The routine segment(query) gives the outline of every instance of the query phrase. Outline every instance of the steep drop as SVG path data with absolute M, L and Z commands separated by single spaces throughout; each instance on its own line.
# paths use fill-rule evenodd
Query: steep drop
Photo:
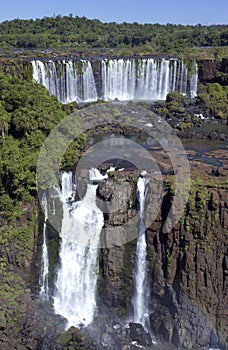
M 45 191 L 43 195 L 42 203 L 44 210 L 45 218 L 44 216 L 43 231 L 43 236 L 42 253 L 41 270 L 41 274 L 39 282 L 41 287 L 40 288 L 40 295 L 43 300 L 48 300 L 49 296 L 49 286 L 48 282 L 49 270 L 49 262 L 48 253 L 47 240 L 46 231 L 48 216 L 48 209 L 46 193 Z
M 140 208 L 140 214 L 139 231 L 136 250 L 136 254 L 134 272 L 134 293 L 132 303 L 133 301 L 133 322 L 142 324 L 146 328 L 148 328 L 147 324 L 148 320 L 148 307 L 149 291 L 147 279 L 147 247 L 146 238 L 145 215 L 145 211 L 146 187 L 150 179 L 146 178 L 139 177 L 137 185 L 137 189 Z
M 95 296 L 98 273 L 98 251 L 100 232 L 104 224 L 103 213 L 96 207 L 96 190 L 98 185 L 91 183 L 87 185 L 86 193 L 83 199 L 75 203 L 72 194 L 73 190 L 72 174 L 64 173 L 62 179 L 62 193 L 63 209 L 62 230 L 61 228 L 60 266 L 57 274 L 56 285 L 56 289 L 54 297 L 54 307 L 56 314 L 60 314 L 68 320 L 67 328 L 74 326 L 87 325 L 92 322 L 96 308 L 96 300 Z M 96 179 L 96 169 L 90 171 L 90 179 Z
M 54 61 L 50 60 L 46 62 L 44 62 L 38 60 L 32 61 L 33 73 L 33 79 L 43 85 L 49 90 L 50 94 L 57 97 L 59 101 L 65 104 L 73 101 L 80 102 L 91 102 L 97 100 L 97 94 L 95 84 L 94 76 L 92 68 L 90 61 L 83 60 L 79 61 L 66 60 L 58 61 Z

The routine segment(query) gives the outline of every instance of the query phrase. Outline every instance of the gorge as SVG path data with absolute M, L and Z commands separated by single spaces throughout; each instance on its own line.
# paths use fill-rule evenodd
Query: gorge
M 163 232 L 163 226 L 169 210 L 175 215 L 175 207 L 171 209 L 175 193 L 173 179 L 170 167 L 155 144 L 151 149 L 160 167 L 164 167 L 164 191 L 161 209 L 155 221 L 148 227 L 144 226 L 143 209 L 146 192 L 148 201 L 152 201 L 152 193 L 157 190 L 157 184 L 152 181 L 146 191 L 141 177 L 136 183 L 139 172 L 132 170 L 112 171 L 106 181 L 99 184 L 97 188 L 97 196 L 108 203 L 113 201 L 116 196 L 121 199 L 122 207 L 115 213 L 111 213 L 105 216 L 104 232 L 114 225 L 121 234 L 121 225 L 135 215 L 138 206 L 141 213 L 139 220 L 139 237 L 123 245 L 119 243 L 118 234 L 113 247 L 103 247 L 99 254 L 99 273 L 97 277 L 96 310 L 93 321 L 85 328 L 81 326 L 81 332 L 89 335 L 84 348 L 104 349 L 108 347 L 112 349 L 121 349 L 127 346 L 131 349 L 143 348 L 149 349 L 157 346 L 161 348 L 201 349 L 216 348 L 225 349 L 226 326 L 225 305 L 225 296 L 226 255 L 225 251 L 227 223 L 226 191 L 223 172 L 220 176 L 213 176 L 213 166 L 205 162 L 199 163 L 193 159 L 190 163 L 193 175 L 189 201 L 182 218 L 170 232 Z M 74 345 L 79 336 L 75 328 L 69 328 L 66 333 L 65 348 Z M 133 131 L 119 118 L 121 128 L 107 124 L 111 130 L 127 135 Z M 67 193 L 66 197 L 71 201 L 72 194 L 71 175 L 64 174 L 68 177 Z M 88 115 L 97 115 L 98 106 L 92 106 Z M 158 344 L 153 343 L 151 336 L 148 332 L 149 327 Z M 156 116 L 150 116 L 151 124 L 156 125 Z M 116 110 L 118 105 L 112 104 L 107 111 Z M 141 109 L 133 105 L 134 115 Z M 70 261 L 65 257 L 67 265 L 75 259 L 74 254 Z M 81 311 L 82 316 L 87 305 L 84 301 L 84 307 Z M 105 173 L 108 165 L 102 168 Z M 147 212 L 152 206 L 146 206 Z M 218 261 L 215 267 L 212 261 Z M 104 131 L 101 124 L 100 133 Z M 57 309 L 58 314 L 64 310 Z M 142 269 L 139 275 L 136 270 Z M 119 141 L 118 145 L 125 145 Z M 137 196 L 137 182 L 139 191 Z M 70 287 L 64 289 L 69 292 Z M 101 104 L 104 109 L 107 105 Z M 64 285 L 63 280 L 59 286 Z M 74 253 L 78 250 L 74 247 Z M 144 120 L 146 126 L 148 121 Z M 203 181 L 199 178 L 203 176 Z M 137 279 L 137 289 L 135 284 Z M 141 288 L 143 284 L 143 294 Z
M 105 176 L 106 171 L 115 164 L 99 165 L 100 177 L 106 181 L 97 181 L 97 172 L 93 170 L 83 199 L 76 196 L 76 183 L 69 165 L 62 169 L 59 184 L 55 191 L 55 195 L 51 198 L 44 190 L 40 205 L 36 200 L 31 204 L 23 204 L 21 218 L 15 218 L 10 233 L 5 226 L 1 234 L 1 254 L 0 267 L 2 272 L 1 283 L 2 292 L 0 315 L 0 347 L 4 350 L 66 350 L 81 349 L 92 350 L 179 349 L 184 350 L 227 349 L 227 320 L 226 301 L 228 261 L 227 254 L 227 162 L 225 145 L 220 143 L 217 149 L 203 141 L 186 150 L 191 170 L 191 186 L 188 202 L 182 216 L 168 233 L 163 230 L 168 214 L 176 215 L 176 208 L 173 204 L 175 195 L 174 169 L 170 165 L 163 149 L 146 137 L 140 128 L 143 122 L 150 129 L 156 128 L 163 123 L 160 115 L 153 115 L 148 104 L 148 120 L 141 120 L 135 103 L 134 115 L 138 116 L 138 128 L 130 128 L 130 117 L 127 122 L 120 119 L 118 113 L 121 104 L 117 101 L 111 104 L 115 126 L 111 122 L 108 108 L 103 122 L 97 112 L 96 105 L 91 107 L 89 125 L 94 128 L 79 153 L 79 158 L 83 158 L 84 152 L 91 144 L 91 138 L 101 135 L 108 139 L 114 134 L 134 140 L 139 137 L 141 143 L 155 158 L 162 175 L 163 189 L 160 209 L 155 219 L 148 227 L 145 223 L 144 213 L 151 210 L 153 194 L 159 189 L 155 180 L 145 183 L 145 178 L 140 177 L 140 172 L 126 163 L 130 153 L 126 150 L 121 165 Z M 99 100 L 144 100 L 165 99 L 168 92 L 176 89 L 189 97 L 196 97 L 197 87 L 197 64 L 191 68 L 180 60 L 131 59 L 83 60 L 79 62 L 70 59 L 62 60 L 53 59 L 47 60 L 37 59 L 32 61 L 33 69 L 33 78 L 43 85 L 64 104 L 74 101 L 85 102 Z M 109 228 L 115 227 L 117 233 L 121 233 L 123 224 L 140 213 L 136 227 L 140 236 L 120 245 L 117 234 L 113 246 L 97 248 L 94 227 L 107 233 Z M 101 197 L 108 206 L 117 196 L 123 205 L 117 212 L 103 216 L 99 210 L 99 201 Z M 85 236 L 95 243 L 90 247 L 76 244 L 73 239 L 75 230 Z M 62 215 L 59 230 L 52 228 L 51 221 L 60 206 Z M 28 140 L 29 149 L 40 144 L 41 135 L 37 132 L 37 139 L 31 141 L 25 122 L 25 136 Z M 11 132 L 20 133 L 16 123 L 18 114 L 14 112 Z M 91 215 L 85 210 L 89 206 L 96 212 Z M 37 111 L 29 116 L 29 121 L 38 116 Z M 74 213 L 80 217 L 81 222 L 75 222 Z M 169 143 L 169 137 L 165 134 L 164 145 Z M 94 126 L 96 117 L 101 124 Z M 81 108 L 82 117 L 86 109 Z M 59 143 L 54 145 L 58 151 Z M 16 229 L 21 230 L 18 235 Z M 42 214 L 41 203 L 44 209 Z
M 167 343 L 170 349 L 201 349 L 216 348 L 225 349 L 226 325 L 225 316 L 225 299 L 219 298 L 219 303 L 216 301 L 219 295 L 224 295 L 226 266 L 225 255 L 218 253 L 224 250 L 226 239 L 225 231 L 227 226 L 226 215 L 226 191 L 222 184 L 211 187 L 210 179 L 205 177 L 205 184 L 199 186 L 197 182 L 192 185 L 188 206 L 182 219 L 169 234 L 162 233 L 162 223 L 172 200 L 171 184 L 167 176 L 164 200 L 161 212 L 149 229 L 143 228 L 143 205 L 145 190 L 142 177 L 137 181 L 140 189 L 136 198 L 137 185 L 130 181 L 126 187 L 135 188 L 131 193 L 131 209 L 127 202 L 129 192 L 122 193 L 125 209 L 115 215 L 115 225 L 135 214 L 131 211 L 140 204 L 139 237 L 129 243 L 108 248 L 102 248 L 99 253 L 99 275 L 89 274 L 84 282 L 80 282 L 71 290 L 74 281 L 86 277 L 81 269 L 85 268 L 84 264 L 87 260 L 87 273 L 91 256 L 87 250 L 87 258 L 82 253 L 84 247 L 78 247 L 71 241 L 65 242 L 66 237 L 62 237 L 61 259 L 65 259 L 59 268 L 56 282 L 67 295 L 61 300 L 58 289 L 54 297 L 55 313 L 64 315 L 67 320 L 71 320 L 71 312 L 78 312 L 80 319 L 68 324 L 65 338 L 61 340 L 64 349 L 81 343 L 88 349 L 122 349 L 126 343 L 130 349 L 166 349 Z M 97 193 L 107 198 L 118 190 L 118 180 L 110 178 L 98 186 Z M 76 329 L 69 326 L 79 324 L 83 333 L 90 334 L 86 342 L 76 333 Z M 68 182 L 67 198 L 72 198 L 71 181 L 71 173 L 63 173 Z M 96 301 L 96 312 L 85 329 L 81 326 L 95 310 L 91 303 Z M 122 173 L 117 170 L 115 174 L 123 182 L 128 181 L 129 172 Z M 66 267 L 73 273 L 81 271 L 77 278 L 62 273 Z M 83 299 L 84 303 L 67 303 L 69 295 L 79 300 Z M 106 227 L 113 225 L 113 214 L 106 218 Z M 158 343 L 153 343 L 147 332 L 148 327 Z M 70 245 L 70 252 L 64 257 L 65 244 Z M 58 349 L 55 341 L 51 340 L 52 347 Z M 97 285 L 97 292 L 93 295 L 95 280 Z M 76 259 L 80 259 L 80 264 L 76 270 Z M 148 187 L 147 195 L 151 194 L 151 186 Z M 83 285 L 83 290 L 78 291 L 78 287 Z M 70 313 L 63 313 L 69 307 Z M 86 301 L 87 292 L 91 297 Z M 216 258 L 217 263 L 216 268 L 213 262 Z M 65 221 L 64 228 L 69 227 Z M 137 275 L 137 268 L 141 273 Z M 88 278 L 92 278 L 88 285 Z M 49 236 L 50 242 L 54 239 Z M 140 328 L 141 323 L 145 329 Z M 217 324 L 216 329 L 212 324 Z M 96 335 L 94 342 L 94 331 Z

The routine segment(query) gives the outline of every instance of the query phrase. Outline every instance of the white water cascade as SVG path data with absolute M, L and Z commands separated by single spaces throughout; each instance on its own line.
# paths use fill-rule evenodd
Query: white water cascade
M 147 274 L 147 246 L 146 242 L 145 225 L 145 212 L 144 212 L 146 193 L 146 187 L 148 183 L 148 178 L 140 177 L 138 181 L 137 188 L 139 200 L 140 208 L 140 214 L 139 231 L 137 243 L 135 264 L 134 273 L 134 283 L 133 306 L 133 320 L 135 323 L 139 323 L 143 325 L 145 329 L 147 329 L 148 315 L 148 297 Z
M 189 76 L 187 67 L 183 61 L 163 59 L 159 60 L 152 58 L 148 58 L 139 60 L 129 59 L 124 59 L 102 60 L 102 72 L 103 92 L 104 100 L 113 100 L 116 98 L 119 100 L 165 100 L 167 94 L 172 91 L 176 90 L 186 95 L 189 93 L 190 97 L 195 97 L 197 89 L 197 72 L 190 77 Z
M 96 205 L 96 190 L 98 185 L 88 184 L 84 198 L 76 203 L 71 201 L 74 199 L 74 187 L 71 173 L 63 173 L 62 178 L 62 190 L 61 195 L 63 203 L 63 212 L 62 227 L 60 235 L 61 236 L 60 259 L 60 267 L 57 274 L 56 285 L 56 290 L 54 296 L 54 305 L 55 313 L 61 315 L 67 319 L 67 327 L 84 325 L 85 326 L 92 322 L 96 308 L 96 287 L 98 275 L 98 249 L 101 229 L 104 223 L 103 214 Z M 90 169 L 90 180 L 95 180 L 99 181 L 104 179 L 97 169 Z
M 61 103 L 78 102 L 91 102 L 100 99 L 107 101 L 112 101 L 116 99 L 121 101 L 130 100 L 165 100 L 167 94 L 172 91 L 176 90 L 187 96 L 192 98 L 197 95 L 198 68 L 196 62 L 187 63 L 182 60 L 174 59 L 169 59 L 141 58 L 137 59 L 131 58 L 120 58 L 116 59 L 105 59 L 96 61 L 82 60 L 53 60 L 46 61 L 32 60 L 33 74 L 33 79 L 46 87 L 52 95 L 56 96 Z
M 40 286 L 41 286 L 40 291 L 40 295 L 43 300 L 48 300 L 49 298 L 49 285 L 48 281 L 49 273 L 49 262 L 48 253 L 47 240 L 46 231 L 48 216 L 48 208 L 47 201 L 46 192 L 44 192 L 42 200 L 42 204 L 44 209 L 44 213 L 45 217 L 44 216 L 43 231 L 43 240 L 42 249 L 41 274 L 39 282 Z
M 43 85 L 49 90 L 50 94 L 56 96 L 60 102 L 65 103 L 69 103 L 74 101 L 79 102 L 91 102 L 97 100 L 97 95 L 92 67 L 90 61 L 83 60 L 77 61 L 68 60 L 56 61 L 51 61 L 43 62 L 39 60 L 34 60 L 36 61 L 32 61 L 33 71 L 33 79 Z

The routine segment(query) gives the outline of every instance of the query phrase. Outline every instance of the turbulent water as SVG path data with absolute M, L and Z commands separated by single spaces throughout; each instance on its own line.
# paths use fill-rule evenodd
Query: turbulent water
M 133 307 L 133 321 L 136 323 L 140 323 L 146 328 L 148 328 L 147 324 L 148 320 L 148 302 L 149 294 L 148 296 L 147 273 L 147 246 L 146 242 L 145 213 L 145 205 L 146 191 L 146 187 L 148 183 L 148 179 L 140 177 L 138 181 L 137 188 L 140 207 L 140 214 L 139 231 L 137 243 L 136 254 L 135 266 L 134 271 L 134 284 Z
M 156 59 L 152 58 L 132 59 L 108 59 L 91 62 L 88 60 L 68 60 L 46 61 L 32 60 L 33 72 L 33 79 L 46 87 L 52 95 L 56 96 L 61 103 L 67 103 L 75 101 L 80 102 L 91 102 L 100 99 L 107 101 L 111 101 L 117 99 L 121 101 L 130 100 L 164 100 L 169 92 L 176 90 L 192 98 L 196 96 L 197 92 L 198 69 L 195 61 L 187 65 L 184 61 L 175 59 L 170 60 L 166 59 Z
M 42 203 L 44 210 L 45 218 L 44 216 L 43 230 L 43 234 L 42 255 L 42 260 L 41 264 L 42 264 L 40 280 L 39 282 L 41 287 L 40 290 L 40 295 L 43 300 L 48 300 L 49 296 L 49 286 L 48 282 L 49 270 L 49 261 L 48 254 L 47 239 L 46 232 L 48 216 L 48 209 L 46 193 L 45 191 L 43 195 Z
M 96 193 L 97 185 L 92 184 L 88 184 L 85 196 L 81 201 L 74 202 L 74 190 L 75 188 L 73 183 L 72 174 L 64 172 L 62 176 L 62 188 L 61 195 L 63 203 L 63 214 L 61 234 L 60 265 L 57 275 L 56 284 L 56 289 L 54 297 L 54 307 L 56 314 L 60 314 L 67 319 L 67 328 L 74 326 L 87 325 L 92 322 L 96 308 L 96 300 L 95 296 L 98 273 L 98 255 L 99 235 L 104 223 L 103 214 L 96 206 Z M 90 171 L 90 179 L 95 180 L 102 180 L 101 174 L 95 169 Z

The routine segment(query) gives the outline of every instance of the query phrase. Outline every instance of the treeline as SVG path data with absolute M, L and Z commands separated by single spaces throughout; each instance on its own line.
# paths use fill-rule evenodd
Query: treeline
M 141 46 L 146 48 L 153 52 L 179 52 L 185 48 L 204 47 L 211 47 L 224 46 L 228 45 L 228 25 L 216 25 L 206 26 L 198 24 L 197 26 L 168 24 L 166 25 L 154 24 L 124 23 L 118 24 L 114 22 L 110 23 L 103 23 L 97 19 L 91 20 L 84 17 L 80 17 L 71 15 L 63 17 L 59 15 L 51 18 L 47 17 L 34 20 L 26 20 L 16 19 L 12 21 L 5 21 L 0 24 L 0 48 L 18 48 L 37 49 L 60 48 L 115 48 L 128 47 L 132 48 Z

